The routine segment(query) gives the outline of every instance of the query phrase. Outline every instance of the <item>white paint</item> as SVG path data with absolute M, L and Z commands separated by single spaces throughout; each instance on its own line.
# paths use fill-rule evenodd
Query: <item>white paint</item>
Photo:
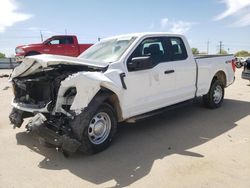
M 63 56 L 55 55 L 42 54 L 42 55 L 29 56 L 25 58 L 21 64 L 17 67 L 14 70 L 12 74 L 12 78 L 14 78 L 20 75 L 23 77 L 28 75 L 43 71 L 43 69 L 48 67 L 52 65 L 62 64 L 67 65 L 84 65 L 94 67 L 104 67 L 108 66 L 108 63 L 97 62 L 89 61 L 87 60 L 74 57 Z M 29 67 L 33 64 L 33 65 L 30 69 Z
M 45 68 L 50 65 L 61 64 L 83 64 L 91 66 L 97 66 L 104 67 L 109 65 L 108 69 L 105 73 L 99 72 L 80 72 L 70 76 L 62 82 L 59 91 L 54 112 L 60 112 L 65 113 L 61 106 L 65 103 L 64 93 L 71 87 L 76 87 L 77 93 L 70 108 L 78 114 L 87 106 L 99 90 L 104 87 L 114 92 L 118 97 L 122 113 L 123 120 L 125 119 L 154 110 L 188 100 L 194 98 L 196 89 L 195 85 L 196 77 L 196 64 L 188 43 L 185 37 L 181 35 L 161 33 L 140 33 L 124 36 L 135 36 L 137 37 L 133 44 L 128 48 L 118 61 L 110 64 L 104 63 L 95 63 L 75 58 L 59 56 L 43 55 L 35 56 L 28 58 L 18 67 L 13 72 L 12 77 L 16 77 L 22 73 L 22 76 L 31 74 L 40 71 L 39 66 Z M 126 62 L 129 56 L 141 41 L 149 37 L 156 37 L 159 36 L 175 36 L 182 38 L 187 49 L 188 56 L 187 60 L 161 63 L 151 69 L 133 72 L 127 72 Z M 234 79 L 234 73 L 230 64 L 225 62 L 232 60 L 234 56 L 223 56 L 221 57 L 214 57 L 197 60 L 199 72 L 198 77 L 198 96 L 204 95 L 208 92 L 212 79 L 217 72 L 221 70 L 225 72 L 227 80 L 227 85 L 231 84 Z M 125 73 L 126 77 L 124 79 L 127 87 L 126 91 L 122 86 L 120 77 L 120 73 Z M 175 70 L 174 74 L 163 74 L 167 70 Z M 33 61 L 38 61 L 28 71 L 27 70 Z

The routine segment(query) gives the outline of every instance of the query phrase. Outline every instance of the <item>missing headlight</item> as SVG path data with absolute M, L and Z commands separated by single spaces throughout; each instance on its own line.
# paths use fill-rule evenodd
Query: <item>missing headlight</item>
M 77 92 L 76 87 L 72 87 L 70 88 L 65 92 L 63 96 L 66 97 L 70 97 L 75 96 Z

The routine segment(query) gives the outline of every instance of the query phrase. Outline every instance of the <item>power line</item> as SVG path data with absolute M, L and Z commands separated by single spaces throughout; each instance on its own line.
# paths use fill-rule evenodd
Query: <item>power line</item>
M 219 54 L 223 54 L 222 53 L 224 46 L 223 42 L 221 41 L 219 41 L 219 45 L 217 46 L 219 49 Z
M 222 53 L 222 49 L 223 45 L 222 41 L 219 41 L 219 51 L 221 55 Z

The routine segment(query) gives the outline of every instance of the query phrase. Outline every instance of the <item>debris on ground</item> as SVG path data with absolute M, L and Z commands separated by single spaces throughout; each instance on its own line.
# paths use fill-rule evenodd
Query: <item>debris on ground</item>
M 7 90 L 12 87 L 9 86 L 4 87 L 2 90 Z

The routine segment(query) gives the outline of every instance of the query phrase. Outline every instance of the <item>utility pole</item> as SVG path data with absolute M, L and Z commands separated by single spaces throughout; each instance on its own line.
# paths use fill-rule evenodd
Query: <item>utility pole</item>
M 67 29 L 65 29 L 65 35 L 67 35 Z
M 43 35 L 41 29 L 40 32 L 41 42 L 43 42 Z
M 222 53 L 222 49 L 223 45 L 222 41 L 219 41 L 219 51 L 221 55 Z
M 209 54 L 209 47 L 210 41 L 208 39 L 207 44 L 207 54 Z

